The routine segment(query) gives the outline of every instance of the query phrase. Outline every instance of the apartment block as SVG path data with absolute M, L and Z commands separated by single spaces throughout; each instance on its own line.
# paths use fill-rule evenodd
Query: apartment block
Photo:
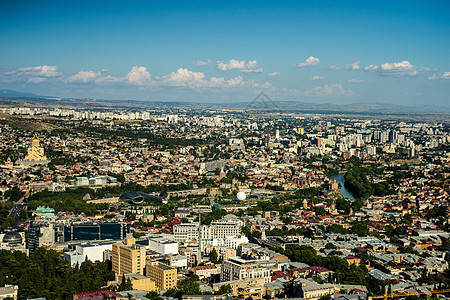
M 146 270 L 146 276 L 150 278 L 153 281 L 155 281 L 157 291 L 158 290 L 166 290 L 177 286 L 177 269 L 174 268 L 154 260 L 147 261 Z
M 136 245 L 134 238 L 126 238 L 123 243 L 121 242 L 113 244 L 112 249 L 112 270 L 117 274 L 123 274 L 136 273 L 144 275 L 144 270 L 146 258 L 146 247 L 141 245 Z

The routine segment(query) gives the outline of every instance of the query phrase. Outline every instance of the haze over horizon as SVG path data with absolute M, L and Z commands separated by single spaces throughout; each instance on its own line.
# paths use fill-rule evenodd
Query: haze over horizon
M 225 2 L 199 1 L 138 2 L 134 3 L 97 1 L 92 3 L 86 1 L 66 2 L 46 1 L 42 3 L 27 1 L 2 3 L 0 13 L 0 88 L 51 96 L 83 98 L 122 99 L 165 101 L 211 102 L 217 103 L 250 101 L 262 90 L 275 101 L 284 100 L 318 103 L 346 104 L 360 102 L 411 105 L 423 104 L 449 106 L 450 82 L 450 3 L 446 1 L 348 1 L 344 3 L 332 1 L 285 1 L 281 3 L 270 1 Z

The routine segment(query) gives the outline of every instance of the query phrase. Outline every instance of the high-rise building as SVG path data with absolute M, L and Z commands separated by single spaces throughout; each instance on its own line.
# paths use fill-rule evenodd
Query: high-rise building
M 407 153 L 408 157 L 416 157 L 416 153 L 415 146 L 411 146 L 413 147 L 409 147 L 407 150 Z
M 376 155 L 376 147 L 374 146 L 369 146 L 371 145 L 367 146 L 367 154 L 372 155 Z
M 393 130 L 389 132 L 389 142 L 395 144 L 399 143 L 398 142 L 398 132 L 395 130 Z
M 382 133 L 381 131 L 379 142 L 382 143 L 386 143 L 389 139 L 389 132 L 387 131 L 383 131 Z
M 112 269 L 116 274 L 120 274 L 137 273 L 142 275 L 144 274 L 144 270 L 146 258 L 146 247 L 142 245 L 136 245 L 134 238 L 127 238 L 122 242 L 113 244 L 112 249 Z
M 264 135 L 265 133 L 265 146 L 268 147 L 269 147 L 270 143 L 270 131 L 267 129 L 266 128 Z
M 53 223 L 46 221 L 33 221 L 29 226 L 27 243 L 27 247 L 32 254 L 38 247 L 44 246 L 51 245 L 55 243 L 55 233 Z
M 146 264 L 146 276 L 156 283 L 156 290 L 166 290 L 177 286 L 177 270 L 174 268 L 160 262 L 151 260 Z

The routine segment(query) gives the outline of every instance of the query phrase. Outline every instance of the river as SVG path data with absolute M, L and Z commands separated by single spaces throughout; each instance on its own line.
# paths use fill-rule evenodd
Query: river
M 345 182 L 344 175 L 343 173 L 340 173 L 336 175 L 329 176 L 330 180 L 336 180 L 340 187 L 340 189 L 344 198 L 347 198 L 353 201 L 356 200 L 354 196 L 345 188 L 344 183 Z

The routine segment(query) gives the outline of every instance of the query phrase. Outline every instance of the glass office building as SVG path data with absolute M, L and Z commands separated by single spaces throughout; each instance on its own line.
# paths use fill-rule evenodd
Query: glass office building
M 64 226 L 64 242 L 72 241 L 77 240 L 106 240 L 104 239 L 120 240 L 125 238 L 127 233 L 130 232 L 130 227 L 128 224 L 120 222 L 103 222 L 101 223 L 88 223 L 76 224 L 68 225 Z

